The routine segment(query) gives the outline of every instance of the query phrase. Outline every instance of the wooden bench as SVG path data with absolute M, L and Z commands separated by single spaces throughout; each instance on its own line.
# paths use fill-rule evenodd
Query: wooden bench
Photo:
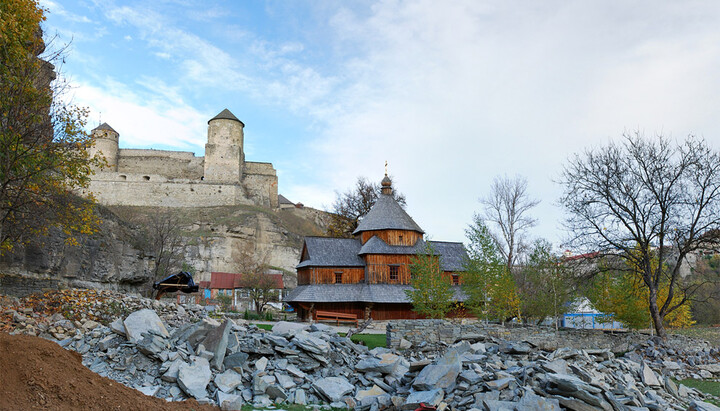
M 341 313 L 326 311 L 317 310 L 315 313 L 316 319 L 318 321 L 336 321 L 337 326 L 341 322 L 353 322 L 357 327 L 358 323 L 358 319 L 357 316 L 353 314 Z

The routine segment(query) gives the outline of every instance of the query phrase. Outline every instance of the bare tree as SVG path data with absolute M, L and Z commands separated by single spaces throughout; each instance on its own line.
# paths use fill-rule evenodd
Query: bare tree
M 328 225 L 327 234 L 334 237 L 340 237 L 351 238 L 353 232 L 357 227 L 360 219 L 366 215 L 377 201 L 381 186 L 377 183 L 373 183 L 364 177 L 359 177 L 354 188 L 342 194 L 336 192 L 336 199 L 332 206 L 330 221 Z M 404 195 L 393 190 L 393 196 L 400 205 L 404 207 L 406 203 Z
M 237 259 L 241 271 L 242 277 L 240 287 L 248 291 L 249 296 L 253 303 L 257 314 L 261 314 L 264 308 L 268 303 L 279 301 L 278 285 L 276 281 L 275 276 L 267 274 L 269 267 L 267 253 L 251 253 L 244 250 Z
M 489 223 L 491 230 L 491 235 L 507 266 L 508 270 L 512 271 L 512 267 L 516 263 L 518 256 L 527 250 L 526 231 L 536 225 L 536 220 L 528 215 L 529 211 L 538 204 L 539 200 L 530 198 L 527 192 L 527 179 L 521 176 L 517 176 L 512 179 L 507 176 L 498 177 L 494 179 L 489 196 L 479 199 L 484 208 L 483 219 Z
M 565 187 L 560 202 L 567 212 L 566 226 L 571 234 L 568 244 L 582 250 L 597 252 L 599 257 L 611 255 L 627 262 L 626 266 L 633 267 L 633 273 L 648 290 L 649 310 L 657 334 L 662 338 L 666 337 L 663 321 L 666 315 L 688 302 L 703 282 L 689 282 L 681 276 L 681 264 L 689 254 L 699 250 L 717 246 L 717 236 L 706 234 L 720 227 L 720 155 L 706 144 L 704 140 L 689 136 L 683 143 L 676 143 L 662 136 L 647 138 L 638 132 L 624 135 L 620 144 L 611 143 L 607 146 L 590 149 L 573 157 L 564 168 L 560 183 Z M 659 307 L 658 294 L 661 287 L 668 290 L 663 302 Z
M 183 244 L 180 220 L 169 210 L 163 210 L 159 209 L 154 211 L 146 217 L 142 219 L 148 232 L 148 245 L 151 253 L 155 255 L 155 261 L 154 280 L 156 281 L 165 276 L 170 274 L 180 268 Z

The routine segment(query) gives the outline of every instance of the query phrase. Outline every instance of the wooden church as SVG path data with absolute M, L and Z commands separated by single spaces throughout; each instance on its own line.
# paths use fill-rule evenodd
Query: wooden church
M 306 237 L 297 269 L 298 285 L 285 300 L 297 310 L 299 318 L 306 320 L 319 318 L 318 314 L 343 314 L 342 319 L 355 318 L 360 320 L 370 318 L 378 320 L 421 318 L 413 310 L 404 290 L 411 289 L 409 266 L 413 257 L 427 249 L 423 236 L 424 232 L 397 202 L 392 195 L 391 181 L 386 174 L 381 183 L 381 192 L 376 203 L 358 225 L 351 238 Z M 444 274 L 454 285 L 456 299 L 463 299 L 459 286 L 460 277 L 467 254 L 462 243 L 452 242 L 430 241 L 435 254 L 440 256 L 440 266 Z

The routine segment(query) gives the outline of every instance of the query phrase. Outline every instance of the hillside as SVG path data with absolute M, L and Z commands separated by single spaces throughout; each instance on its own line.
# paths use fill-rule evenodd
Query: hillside
M 296 284 L 294 268 L 298 261 L 303 235 L 321 235 L 324 231 L 323 224 L 324 212 L 310 208 L 273 210 L 254 206 L 228 206 L 197 208 L 166 208 L 117 206 L 107 207 L 97 206 L 103 221 L 99 233 L 79 238 L 79 246 L 65 245 L 65 234 L 56 230 L 24 247 L 16 247 L 11 254 L 0 257 L 0 286 L 6 294 L 22 295 L 46 288 L 69 287 L 84 287 L 146 293 L 155 274 L 156 252 L 152 245 L 153 232 L 159 229 L 151 222 L 170 219 L 178 228 L 178 251 L 171 272 L 184 267 L 195 271 L 196 281 L 209 280 L 211 271 L 239 272 L 249 265 L 263 263 L 283 272 L 286 283 L 291 287 Z

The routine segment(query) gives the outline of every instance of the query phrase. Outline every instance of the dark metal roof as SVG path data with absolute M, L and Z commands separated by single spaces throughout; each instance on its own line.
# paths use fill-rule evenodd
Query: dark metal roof
M 380 194 L 375 204 L 367 214 L 360 222 L 353 234 L 356 234 L 365 231 L 392 229 L 416 231 L 420 233 L 425 233 L 420 227 L 405 211 L 397 202 L 391 194 Z
M 454 242 L 430 241 L 435 253 L 441 256 L 441 269 L 444 271 L 464 271 L 464 265 L 468 257 L 467 252 L 462 243 Z
M 364 267 L 365 263 L 358 254 L 361 247 L 361 242 L 356 239 L 335 238 L 323 237 L 305 237 L 305 243 L 309 258 L 299 263 L 296 268 L 300 268 L 308 266 L 350 267 Z
M 111 131 L 117 134 L 117 132 L 110 126 L 107 123 L 103 123 L 91 131 L 100 130 L 106 130 Z
M 241 121 L 232 113 L 226 108 L 224 110 L 208 121 L 208 125 L 211 121 L 216 120 L 222 119 L 229 120 L 233 120 L 238 122 L 242 124 L 244 128 L 244 123 Z
M 317 284 L 315 285 L 301 285 L 294 289 L 284 300 L 287 302 L 361 302 L 384 303 L 410 303 L 404 290 L 412 289 L 411 285 L 391 284 Z M 453 298 L 457 301 L 464 301 L 467 297 L 458 285 L 453 287 L 454 294 Z
M 363 245 L 359 252 L 360 255 L 369 254 L 417 254 L 425 249 L 425 242 L 421 239 L 417 241 L 415 245 L 411 246 L 397 246 L 389 245 L 377 236 L 373 236 Z

